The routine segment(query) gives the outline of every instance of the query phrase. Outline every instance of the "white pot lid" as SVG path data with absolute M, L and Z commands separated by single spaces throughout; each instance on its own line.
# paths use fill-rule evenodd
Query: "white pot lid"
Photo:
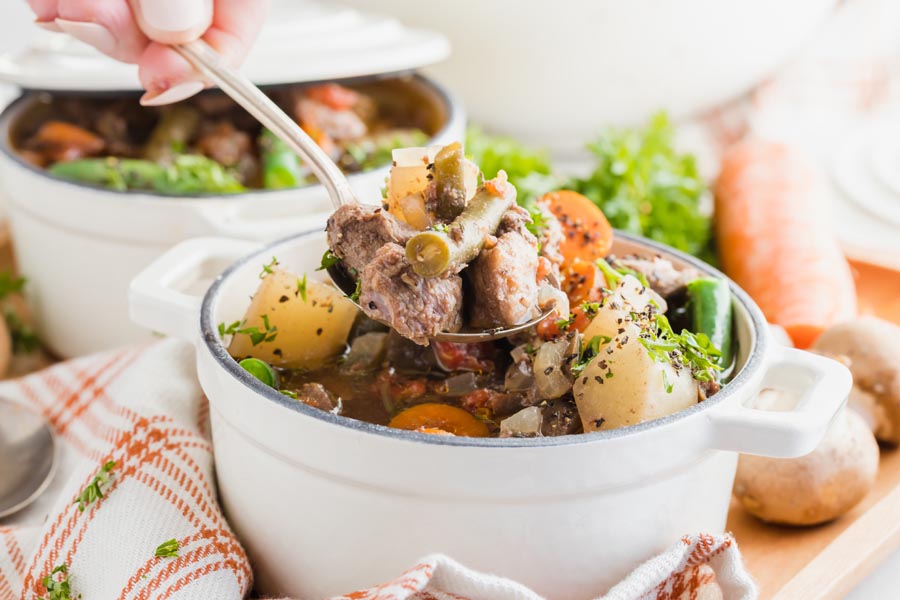
M 450 47 L 446 38 L 433 32 L 405 27 L 395 19 L 360 12 L 354 9 L 306 0 L 275 0 L 272 5 L 270 16 L 242 70 L 257 85 L 308 82 L 415 70 L 440 61 L 449 55 Z M 39 31 L 29 46 L 20 50 L 0 55 L 0 80 L 30 89 L 88 91 L 140 90 L 136 66 L 119 63 L 67 35 Z

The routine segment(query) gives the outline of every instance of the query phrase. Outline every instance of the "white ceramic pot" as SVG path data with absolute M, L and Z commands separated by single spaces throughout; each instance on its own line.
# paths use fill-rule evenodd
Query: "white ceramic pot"
M 470 109 L 472 121 L 532 143 L 543 145 L 565 155 L 581 150 L 604 124 L 630 124 L 644 119 L 651 113 L 666 107 L 677 118 L 707 110 L 750 89 L 796 52 L 829 14 L 837 0 L 578 0 L 557 0 L 551 3 L 539 0 L 461 0 L 429 3 L 427 11 L 416 8 L 407 0 L 344 0 L 345 4 L 394 15 L 410 25 L 425 26 L 445 34 L 453 46 L 453 56 L 425 71 L 453 88 Z
M 254 563 L 257 589 L 264 594 L 316 599 L 376 584 L 397 575 L 427 553 L 444 552 L 471 567 L 511 577 L 552 598 L 582 600 L 597 596 L 641 562 L 690 532 L 722 532 L 725 524 L 738 452 L 787 457 L 805 454 L 817 446 L 834 414 L 843 406 L 851 384 L 849 372 L 835 361 L 773 344 L 761 313 L 744 292 L 733 286 L 740 369 L 733 381 L 711 399 L 669 417 L 623 429 L 555 438 L 521 439 L 454 438 L 401 431 L 333 415 L 296 402 L 257 381 L 229 357 L 218 336 L 216 324 L 241 318 L 258 283 L 259 268 L 274 255 L 288 269 L 314 277 L 325 245 L 324 233 L 297 236 L 248 255 L 225 271 L 202 298 L 182 292 L 204 264 L 220 265 L 252 251 L 251 243 L 212 239 L 189 240 L 173 249 L 137 277 L 131 286 L 131 313 L 136 322 L 195 343 L 200 382 L 209 400 L 221 504 Z M 763 385 L 792 389 L 803 396 L 793 412 L 765 412 L 744 407 Z M 659 245 L 621 234 L 614 249 L 617 254 L 639 251 L 660 254 L 720 276 L 710 267 Z
M 129 321 L 127 313 L 127 288 L 132 278 L 165 250 L 179 242 L 196 236 L 217 235 L 267 241 L 322 227 L 333 208 L 322 185 L 279 191 L 254 191 L 230 196 L 170 197 L 143 193 L 111 191 L 56 178 L 23 162 L 9 146 L 9 127 L 34 98 L 26 94 L 0 115 L 0 171 L 19 269 L 29 280 L 26 291 L 35 311 L 39 332 L 47 347 L 60 357 L 74 357 L 144 339 L 149 334 Z M 434 138 L 434 143 L 444 144 L 464 138 L 465 120 L 462 108 L 443 89 L 423 78 L 413 77 L 408 84 L 429 87 L 447 117 L 444 125 Z M 384 167 L 347 177 L 361 201 L 377 201 L 390 167 Z

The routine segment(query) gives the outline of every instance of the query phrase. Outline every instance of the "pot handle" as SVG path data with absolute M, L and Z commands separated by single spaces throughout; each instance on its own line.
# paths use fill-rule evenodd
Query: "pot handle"
M 852 378 L 848 369 L 834 360 L 809 352 L 779 346 L 767 367 L 762 386 L 801 393 L 801 397 L 793 409 L 785 411 L 762 410 L 741 405 L 711 412 L 709 416 L 712 427 L 712 448 L 779 458 L 791 458 L 810 453 L 822 440 L 832 419 L 845 404 L 852 385 Z
M 226 265 L 258 249 L 260 243 L 224 238 L 195 238 L 180 243 L 169 250 L 144 269 L 132 280 L 129 290 L 129 313 L 132 321 L 160 333 L 194 342 L 199 330 L 199 311 L 203 295 L 187 291 L 195 288 L 215 270 L 215 275 Z

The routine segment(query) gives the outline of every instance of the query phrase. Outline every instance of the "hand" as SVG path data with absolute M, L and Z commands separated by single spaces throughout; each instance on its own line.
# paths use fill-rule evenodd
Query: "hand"
M 39 26 L 55 31 L 65 32 L 120 61 L 138 64 L 140 82 L 147 91 L 139 101 L 146 106 L 155 106 L 180 101 L 201 91 L 207 84 L 201 75 L 168 45 L 189 42 L 201 37 L 235 66 L 242 62 L 263 23 L 268 7 L 267 0 L 28 0 Z

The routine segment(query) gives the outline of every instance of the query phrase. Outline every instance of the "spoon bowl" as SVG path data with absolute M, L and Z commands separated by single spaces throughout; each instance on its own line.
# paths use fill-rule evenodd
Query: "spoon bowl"
M 55 438 L 49 425 L 45 418 L 24 405 L 0 397 L 0 518 L 10 515 L 23 509 L 34 501 L 48 486 L 56 469 L 57 457 Z

